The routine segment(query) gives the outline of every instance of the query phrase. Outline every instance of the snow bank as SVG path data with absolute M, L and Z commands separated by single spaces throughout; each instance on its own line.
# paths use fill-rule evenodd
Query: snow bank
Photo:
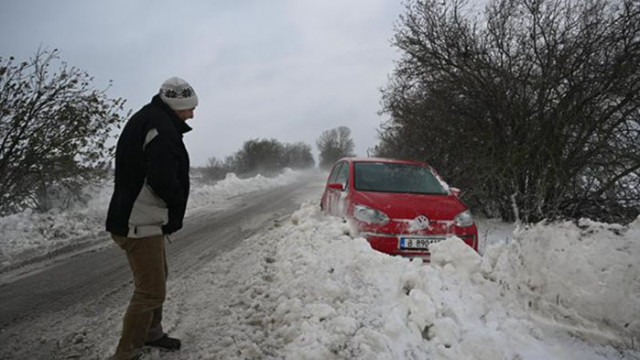
M 510 244 L 497 247 L 488 252 L 484 263 L 487 274 L 500 284 L 502 290 L 516 293 L 520 302 L 543 317 L 596 334 L 605 340 L 631 343 L 633 338 L 640 339 L 640 217 L 627 227 L 581 220 L 577 225 L 571 222 L 552 224 L 541 223 L 528 228 L 518 230 Z
M 104 224 L 106 211 L 112 190 L 112 183 L 106 184 L 102 186 L 93 186 L 85 188 L 83 197 L 90 198 L 87 204 L 75 206 L 68 210 L 53 209 L 45 213 L 38 213 L 28 209 L 22 212 L 0 218 L 0 268 L 10 265 L 19 261 L 52 253 L 64 247 L 93 241 L 103 233 Z
M 189 210 L 193 210 L 212 203 L 238 195 L 253 191 L 289 184 L 299 178 L 300 173 L 286 168 L 283 173 L 276 177 L 271 178 L 265 177 L 259 174 L 253 178 L 241 179 L 237 177 L 235 173 L 227 173 L 225 179 L 212 185 L 206 185 L 200 186 L 192 190 L 189 200 Z
M 180 279 L 170 284 L 178 296 L 172 298 L 167 309 L 167 319 L 176 319 L 171 331 L 185 339 L 184 358 L 241 359 L 252 358 L 306 359 L 617 359 L 640 354 L 627 343 L 631 328 L 600 330 L 601 317 L 612 318 L 626 314 L 631 324 L 637 324 L 637 296 L 624 301 L 616 296 L 625 292 L 619 289 L 610 297 L 599 296 L 600 280 L 613 286 L 640 276 L 636 267 L 625 272 L 609 271 L 604 278 L 597 274 L 590 285 L 586 280 L 573 285 L 566 292 L 576 291 L 575 302 L 582 295 L 588 298 L 573 307 L 573 316 L 581 320 L 566 322 L 564 309 L 545 305 L 545 301 L 556 298 L 561 285 L 537 286 L 538 305 L 530 306 L 521 289 L 532 278 L 539 283 L 553 284 L 575 264 L 549 261 L 541 276 L 539 267 L 522 265 L 546 263 L 551 248 L 528 248 L 522 245 L 537 242 L 547 230 L 556 242 L 571 246 L 576 258 L 590 257 L 590 247 L 575 246 L 570 240 L 575 229 L 565 223 L 555 226 L 543 225 L 517 231 L 512 242 L 489 247 L 484 259 L 455 236 L 433 246 L 432 264 L 384 255 L 372 250 L 364 239 L 349 237 L 349 227 L 338 219 L 321 215 L 315 201 L 304 204 L 287 223 L 277 224 L 272 230 L 247 239 L 239 248 L 220 257 L 208 267 L 190 277 L 187 283 Z M 589 224 L 588 230 L 577 228 L 585 243 L 596 244 L 604 235 L 606 240 L 618 236 L 618 248 L 630 248 L 630 258 L 634 256 L 636 224 L 620 235 L 611 235 L 599 224 Z M 613 255 L 602 258 L 598 264 L 615 269 L 622 260 Z M 590 304 L 600 306 L 599 316 L 593 316 Z M 635 290 L 627 287 L 628 295 Z

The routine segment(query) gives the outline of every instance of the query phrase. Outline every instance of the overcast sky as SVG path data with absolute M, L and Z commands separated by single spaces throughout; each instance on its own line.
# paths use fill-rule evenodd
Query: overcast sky
M 344 125 L 351 128 L 357 154 L 363 156 L 377 143 L 377 129 L 387 116 L 379 114 L 381 93 L 400 53 L 389 45 L 399 16 L 404 10 L 401 0 L 229 0 L 159 1 L 111 0 L 107 1 L 35 0 L 4 0 L 0 13 L 0 57 L 13 55 L 22 60 L 32 56 L 39 47 L 58 48 L 62 59 L 95 77 L 95 85 L 101 87 L 114 80 L 108 96 L 126 98 L 127 107 L 135 111 L 148 102 L 165 79 L 175 75 L 190 81 L 201 101 L 190 124 L 195 129 L 184 138 L 194 165 L 204 165 L 211 156 L 222 159 L 238 150 L 247 139 L 272 138 L 288 143 L 302 141 L 312 146 L 317 156 L 315 141 L 324 130 Z

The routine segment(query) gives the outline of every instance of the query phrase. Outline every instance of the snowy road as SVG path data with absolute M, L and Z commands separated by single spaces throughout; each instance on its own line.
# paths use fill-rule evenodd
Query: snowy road
M 80 309 L 84 311 L 100 313 L 100 309 L 116 308 L 126 304 L 131 293 L 131 276 L 123 253 L 112 243 L 100 250 L 86 253 L 63 260 L 0 287 L 0 347 L 3 359 L 24 358 L 47 359 L 60 351 L 58 342 L 42 340 L 52 335 L 55 324 L 62 326 L 68 309 Z M 189 214 L 183 230 L 171 237 L 171 243 L 167 245 L 170 278 L 187 277 L 220 254 L 235 248 L 245 239 L 258 232 L 266 230 L 299 208 L 301 201 L 318 197 L 323 179 L 307 176 L 292 184 L 268 190 L 262 190 L 240 195 Z M 251 251 L 251 244 L 245 244 L 247 251 Z

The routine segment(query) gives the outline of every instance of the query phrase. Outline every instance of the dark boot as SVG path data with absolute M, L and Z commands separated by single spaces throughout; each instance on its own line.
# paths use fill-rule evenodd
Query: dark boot
M 160 338 L 153 341 L 149 341 L 144 344 L 147 346 L 156 347 L 168 351 L 175 351 L 179 350 L 181 346 L 181 341 L 178 339 L 169 337 L 166 333 Z

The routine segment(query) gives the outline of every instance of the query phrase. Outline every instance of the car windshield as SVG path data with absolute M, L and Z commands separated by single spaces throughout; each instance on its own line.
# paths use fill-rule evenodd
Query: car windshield
M 446 195 L 447 191 L 429 168 L 424 166 L 408 164 L 396 163 L 356 162 L 354 165 L 354 185 L 356 190 L 363 191 L 389 192 L 396 193 L 435 194 Z

